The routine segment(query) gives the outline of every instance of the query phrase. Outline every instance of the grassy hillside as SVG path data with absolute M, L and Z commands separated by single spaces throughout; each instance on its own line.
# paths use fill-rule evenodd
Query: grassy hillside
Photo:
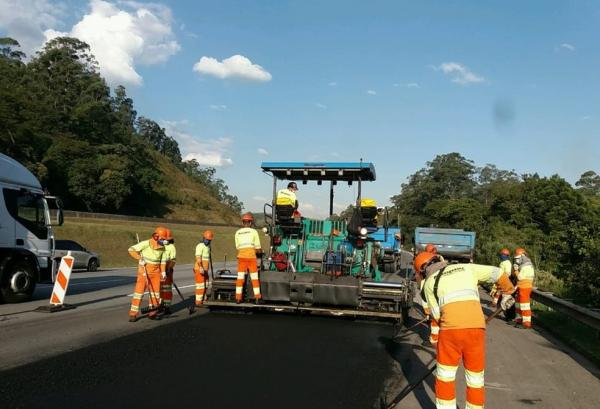
M 133 266 L 136 265 L 127 252 L 129 246 L 136 243 L 136 232 L 142 240 L 148 239 L 156 225 L 155 223 L 77 218 L 67 218 L 63 226 L 56 228 L 56 238 L 75 240 L 88 249 L 100 253 L 102 268 Z M 213 251 L 213 259 L 215 263 L 222 262 L 226 254 L 228 260 L 234 260 L 236 253 L 233 236 L 238 227 L 210 227 L 199 225 L 168 224 L 164 227 L 170 228 L 175 238 L 178 263 L 192 263 L 194 259 L 194 253 L 195 247 L 200 240 L 202 233 L 205 229 L 211 229 L 216 234 L 212 245 Z M 265 250 L 269 241 L 263 233 L 259 232 Z M 215 265 L 216 269 L 220 265 Z
M 239 223 L 239 215 L 212 195 L 208 188 L 194 181 L 164 156 L 155 152 L 154 159 L 162 176 L 153 186 L 154 191 L 161 197 L 165 198 L 163 217 L 171 219 L 188 220 L 201 222 L 222 223 L 228 223 L 235 224 Z

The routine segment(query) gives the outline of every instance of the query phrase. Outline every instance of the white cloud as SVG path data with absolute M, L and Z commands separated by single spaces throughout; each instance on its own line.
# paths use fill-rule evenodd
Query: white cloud
M 372 95 L 377 95 L 377 92 L 374 90 L 370 89 L 366 91 L 367 94 Z
M 258 148 L 257 151 L 258 154 L 261 155 L 266 156 L 270 153 L 264 148 Z
M 144 81 L 136 70 L 136 65 L 151 65 L 164 62 L 181 49 L 174 37 L 172 29 L 173 18 L 170 9 L 164 5 L 149 3 L 140 3 L 132 1 L 120 1 L 118 5 L 102 0 L 90 0 L 88 13 L 67 32 L 61 32 L 49 27 L 43 33 L 47 41 L 60 35 L 75 37 L 89 44 L 99 64 L 100 71 L 110 85 L 124 84 L 138 86 Z
M 30 56 L 43 44 L 45 40 L 44 31 L 60 26 L 60 20 L 64 13 L 65 4 L 58 2 L 52 3 L 48 0 L 0 0 L 0 28 L 4 30 L 8 36 L 13 38 L 19 41 L 22 50 Z
M 333 81 L 331 82 L 330 83 L 329 81 L 328 86 L 336 86 L 338 85 L 337 82 Z
M 255 201 L 260 202 L 267 202 L 268 200 L 268 199 L 262 196 L 254 196 L 251 198 Z
M 321 103 L 315 103 L 315 107 L 321 109 L 327 109 L 327 106 Z
M 568 43 L 563 43 L 556 47 L 555 46 L 555 51 L 567 50 L 570 51 L 576 51 L 576 47 Z
M 201 57 L 199 61 L 194 64 L 193 70 L 199 73 L 216 77 L 221 79 L 234 78 L 252 81 L 265 82 L 272 80 L 272 75 L 261 66 L 253 63 L 248 58 L 241 55 L 234 55 L 221 61 L 221 62 L 214 58 L 205 56 Z
M 392 85 L 395 87 L 413 88 L 420 88 L 420 85 L 417 83 L 414 82 L 410 83 L 402 83 L 404 84 L 396 83 Z
M 232 139 L 224 137 L 215 139 L 200 139 L 181 129 L 181 125 L 186 122 L 182 121 L 162 121 L 161 124 L 165 129 L 166 133 L 178 142 L 184 160 L 189 160 L 194 159 L 202 166 L 220 167 L 232 165 L 233 161 L 229 155 L 229 149 L 233 143 Z
M 218 105 L 216 104 L 212 104 L 208 106 L 210 109 L 219 111 L 223 111 L 227 110 L 227 105 L 222 104 Z
M 481 83 L 485 81 L 485 78 L 474 73 L 467 67 L 459 63 L 453 62 L 446 62 L 436 67 L 432 67 L 436 70 L 444 72 L 443 73 L 452 77 L 452 81 L 461 85 L 466 85 L 476 83 Z
M 587 120 L 591 119 L 592 117 L 588 115 L 584 116 L 582 116 L 581 119 L 582 120 L 586 121 Z

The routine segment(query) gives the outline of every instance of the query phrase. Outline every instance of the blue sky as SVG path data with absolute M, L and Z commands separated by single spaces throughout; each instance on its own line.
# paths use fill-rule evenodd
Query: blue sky
M 39 18 L 26 30 L 16 22 L 0 16 L 0 32 L 31 34 L 30 48 L 35 45 L 35 29 L 48 35 L 49 29 L 93 39 L 92 49 L 105 56 L 106 48 L 122 50 L 123 64 L 138 75 L 124 76 L 129 71 L 113 64 L 106 56 L 100 61 L 112 83 L 124 82 L 140 113 L 162 123 L 180 142 L 184 155 L 194 155 L 207 163 L 219 165 L 218 174 L 252 211 L 262 208 L 262 199 L 270 196 L 271 184 L 259 170 L 260 161 L 374 161 L 379 179 L 365 188 L 365 193 L 385 205 L 389 196 L 399 192 L 401 183 L 439 153 L 459 152 L 479 165 L 490 163 L 522 173 L 559 174 L 574 183 L 585 170 L 600 172 L 600 3 L 595 1 L 415 2 L 387 1 L 201 1 L 127 2 L 27 0 Z M 109 17 L 142 16 L 144 10 L 153 14 L 153 21 L 131 18 L 134 33 L 146 42 L 136 47 L 135 40 L 102 42 L 103 32 L 122 20 L 115 19 L 103 26 Z M 326 212 L 327 190 L 301 187 L 299 197 L 307 215 Z M 250 60 L 228 72 L 222 61 L 238 54 Z M 342 208 L 352 201 L 354 189 L 342 188 L 335 202 Z M 192 70 L 202 57 L 215 59 L 213 66 Z M 0 0 L 0 8 L 17 0 Z M 84 20 L 86 15 L 106 20 Z

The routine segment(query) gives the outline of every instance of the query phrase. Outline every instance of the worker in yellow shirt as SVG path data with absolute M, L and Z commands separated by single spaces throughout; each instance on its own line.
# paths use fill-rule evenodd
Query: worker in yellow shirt
M 518 294 L 516 302 L 516 319 L 515 317 L 516 326 L 530 329 L 532 325 L 531 298 L 531 294 L 533 287 L 533 283 L 535 276 L 535 271 L 532 263 L 526 251 L 522 248 L 516 248 L 514 255 L 514 274 L 517 279 Z
M 129 322 L 135 322 L 140 309 L 141 299 L 147 288 L 149 293 L 149 319 L 158 319 L 158 309 L 160 305 L 160 282 L 166 278 L 166 260 L 164 247 L 167 243 L 167 229 L 161 227 L 157 227 L 149 240 L 143 241 L 129 248 L 129 252 L 130 256 L 138 261 L 138 265 L 137 278 L 131 305 L 129 315 Z
M 436 383 L 435 381 L 436 404 L 437 409 L 456 409 L 455 388 L 456 372 L 461 359 L 465 368 L 466 384 L 466 408 L 483 408 L 485 399 L 484 386 L 485 346 L 485 320 L 479 297 L 478 283 L 497 283 L 503 294 L 501 304 L 503 309 L 509 308 L 515 302 L 511 295 L 515 291 L 508 277 L 497 267 L 466 263 L 452 264 L 442 261 L 436 254 L 423 252 L 416 256 L 414 263 L 415 270 L 425 276 L 424 292 L 433 318 L 440 323 L 440 331 L 437 352 Z
M 276 199 L 276 205 L 285 206 L 292 206 L 296 211 L 298 208 L 298 203 L 296 195 L 298 188 L 297 184 L 294 182 L 289 182 L 286 189 L 282 189 L 278 191 Z
M 506 248 L 502 248 L 499 253 L 499 257 L 501 261 L 499 267 L 503 273 L 510 277 L 512 272 L 512 265 L 510 261 L 510 251 Z M 494 284 L 490 292 L 490 296 L 492 297 L 492 306 L 496 307 L 501 295 L 501 291 L 499 291 L 497 286 L 498 285 Z
M 255 299 L 257 303 L 262 298 L 260 290 L 260 286 L 257 263 L 257 253 L 262 255 L 262 250 L 260 240 L 257 231 L 251 227 L 253 223 L 254 219 L 251 213 L 247 213 L 242 216 L 242 221 L 243 227 L 235 232 L 235 243 L 237 251 L 238 269 L 236 284 L 236 290 L 235 295 L 237 303 L 241 303 L 243 296 L 243 287 L 247 271 L 249 270 Z
M 173 284 L 174 267 L 176 263 L 176 248 L 174 244 L 174 239 L 170 229 L 167 229 L 167 239 L 168 244 L 165 245 L 166 271 L 166 276 L 165 280 L 161 281 L 161 297 L 164 314 L 169 315 L 171 314 L 171 309 L 173 294 L 172 290 Z
M 197 245 L 195 251 L 195 262 L 194 266 L 195 284 L 195 302 L 196 306 L 200 306 L 204 303 L 206 288 L 206 284 L 208 281 L 208 274 L 210 266 L 211 252 L 211 248 L 210 246 L 211 242 L 214 238 L 214 233 L 207 229 L 203 234 L 202 242 Z

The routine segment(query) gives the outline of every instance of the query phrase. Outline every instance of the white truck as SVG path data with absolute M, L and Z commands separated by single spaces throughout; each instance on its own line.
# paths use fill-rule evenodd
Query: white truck
M 24 166 L 8 156 L 0 154 L 0 302 L 14 302 L 27 301 L 31 298 L 37 282 L 51 280 L 53 276 L 54 237 L 52 226 L 62 225 L 63 217 L 60 199 L 46 195 L 38 179 Z M 54 220 L 50 219 L 53 214 Z

